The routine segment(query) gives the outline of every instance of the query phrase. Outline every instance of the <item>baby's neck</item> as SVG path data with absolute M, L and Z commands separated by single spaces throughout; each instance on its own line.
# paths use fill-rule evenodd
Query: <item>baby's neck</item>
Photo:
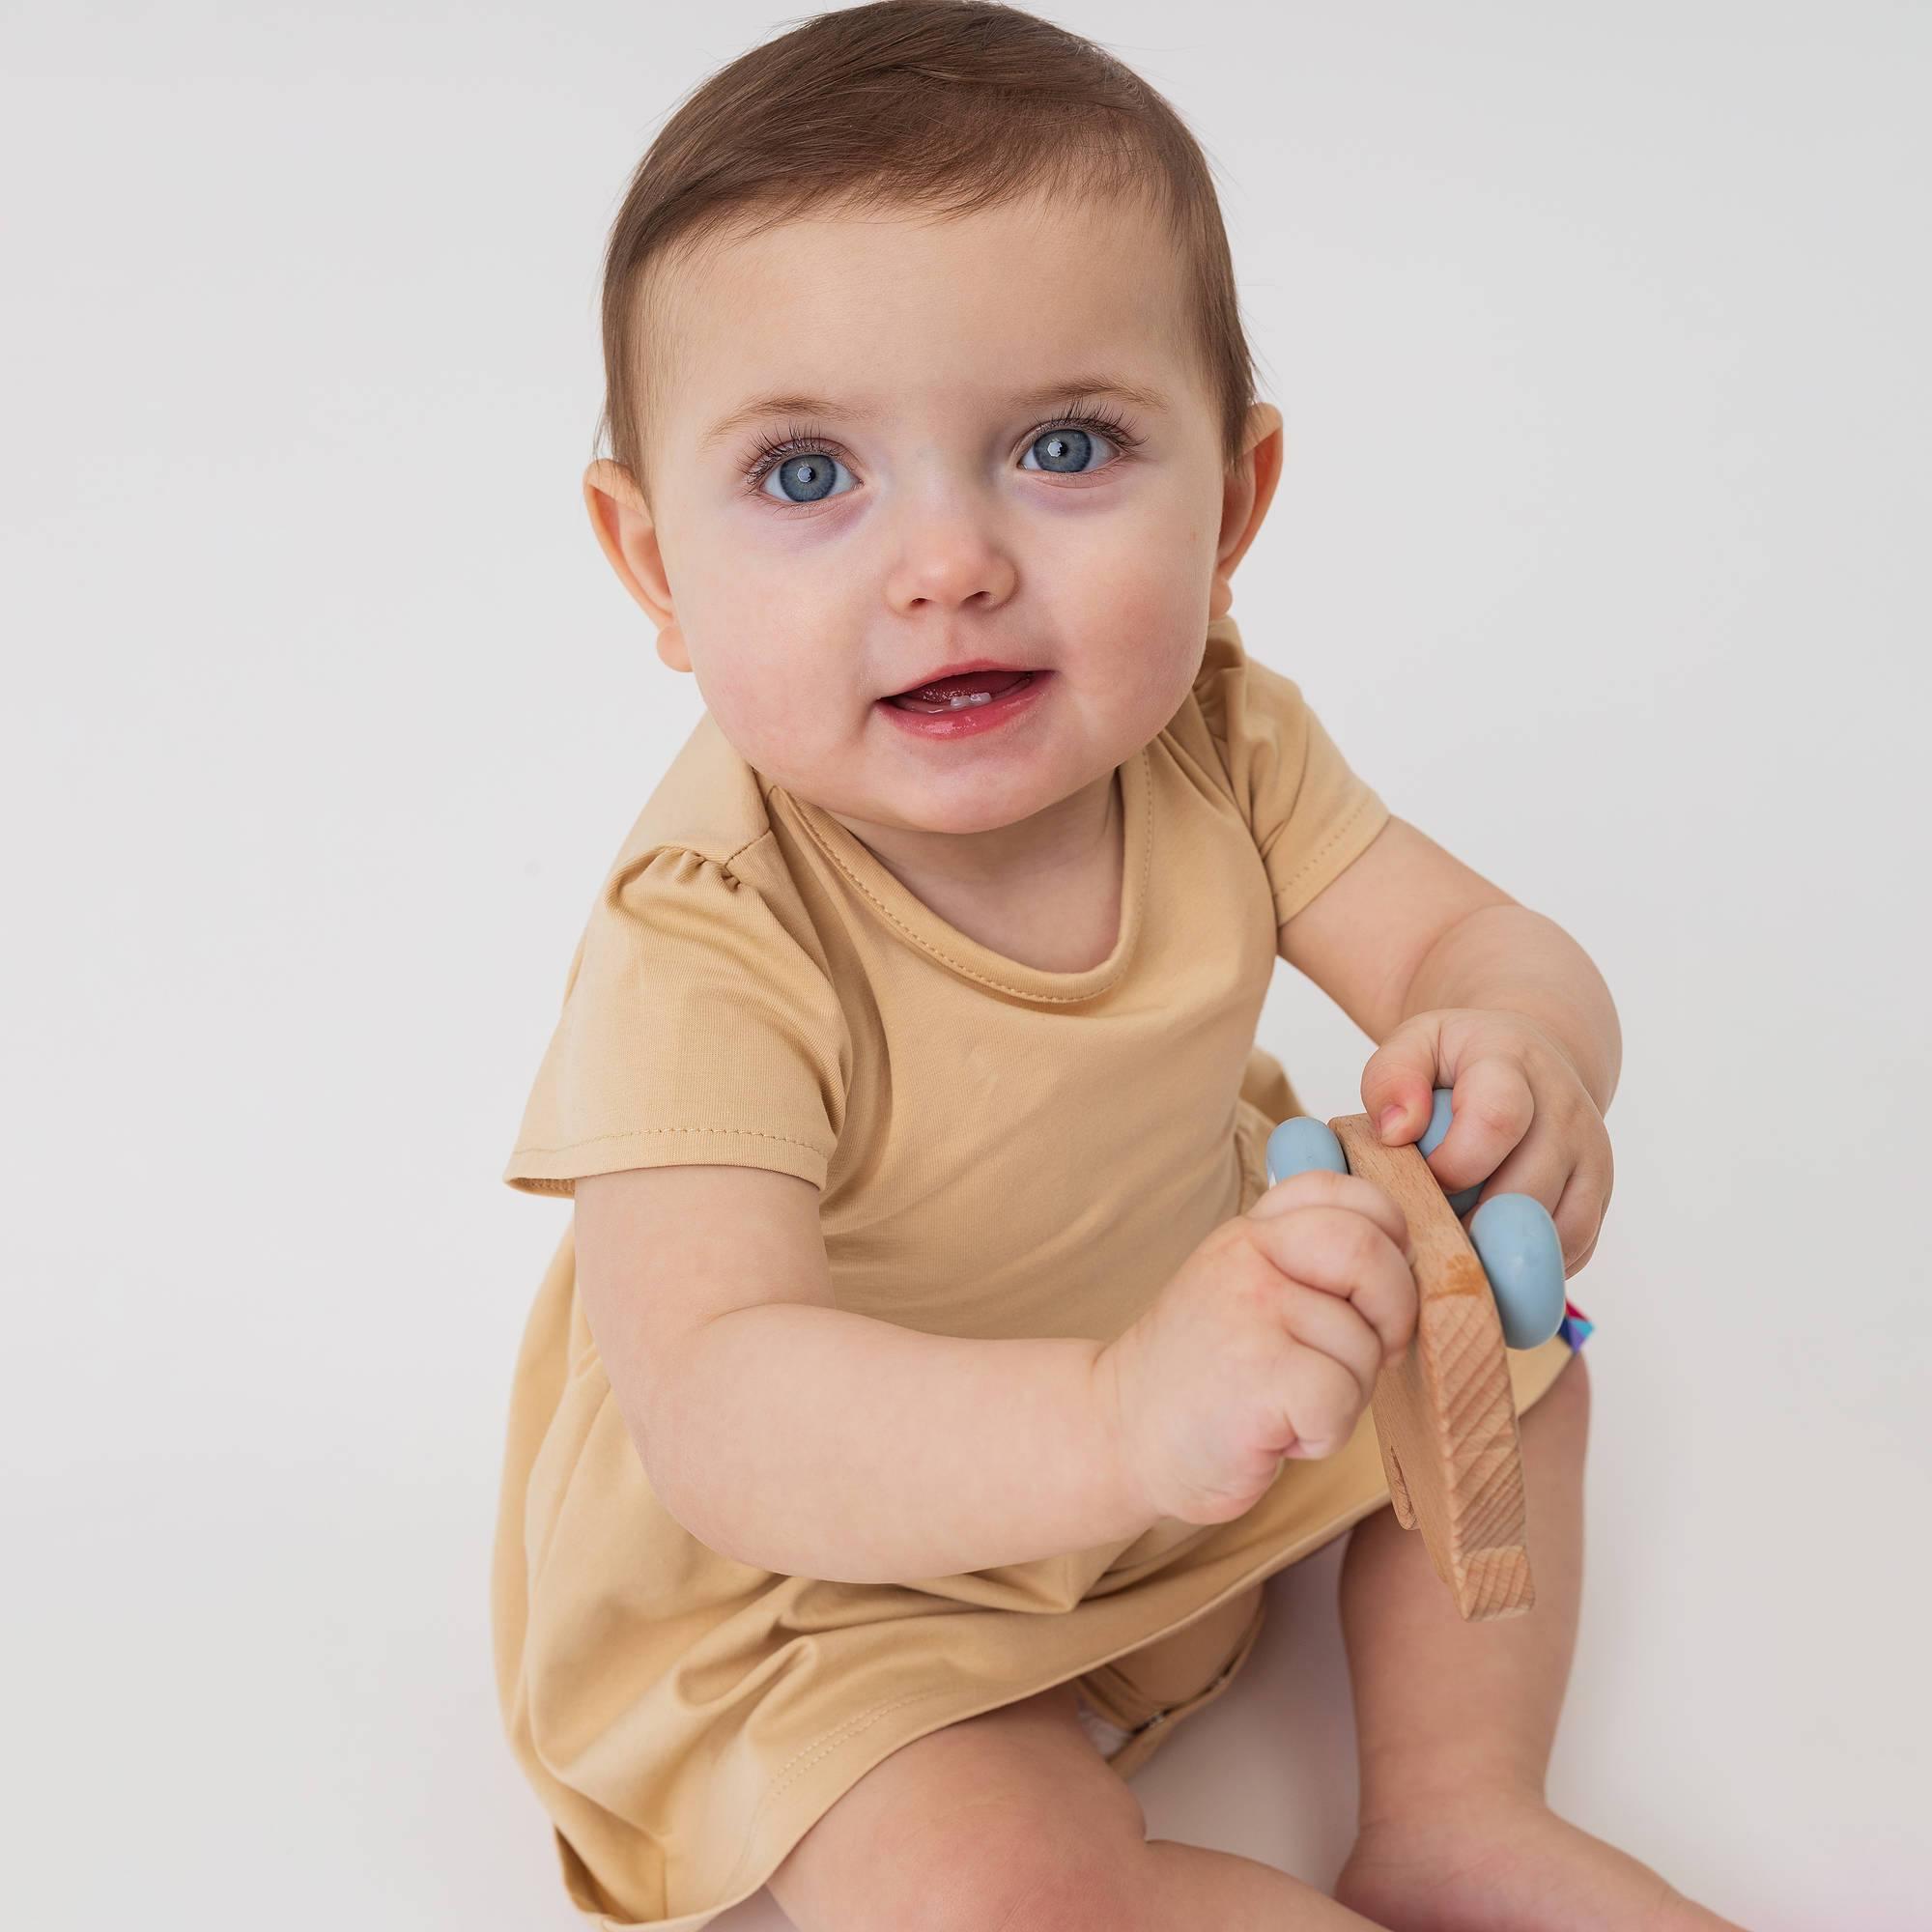
M 956 929 L 1014 961 L 1042 971 L 1078 972 L 1103 962 L 1115 949 L 1122 912 L 1124 819 L 1118 770 L 1028 820 L 988 835 L 938 835 L 854 823 L 833 813 L 923 904 Z

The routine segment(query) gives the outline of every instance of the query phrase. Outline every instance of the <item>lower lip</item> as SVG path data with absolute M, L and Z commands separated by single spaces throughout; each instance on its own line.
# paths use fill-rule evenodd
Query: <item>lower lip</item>
M 1036 669 L 1021 683 L 980 704 L 961 706 L 949 712 L 927 713 L 902 709 L 882 698 L 874 703 L 895 724 L 925 739 L 947 741 L 974 737 L 1000 727 L 1032 708 L 1052 673 Z

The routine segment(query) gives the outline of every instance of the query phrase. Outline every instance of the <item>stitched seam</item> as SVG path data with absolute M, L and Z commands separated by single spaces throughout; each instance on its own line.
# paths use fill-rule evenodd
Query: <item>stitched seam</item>
M 745 1841 L 735 1864 L 723 1883 L 727 1890 L 736 1882 L 755 1850 L 755 1826 L 778 1795 L 807 1770 L 881 1717 L 901 1708 L 946 1694 L 955 1687 L 945 1685 L 875 1705 L 829 1730 L 795 1753 L 769 1784 L 744 1825 Z M 1266 1609 L 1264 1597 L 1257 1605 L 1255 1620 L 1243 1640 L 1250 1646 Z M 1232 1659 L 1209 1688 L 1218 1688 L 1243 1659 Z M 1153 1719 L 1134 1729 L 1129 1735 L 1137 1736 L 1179 1707 L 1170 1707 Z M 1251 1574 L 1243 1582 L 1264 1580 L 1268 1571 Z
M 715 861 L 728 871 L 735 860 L 762 839 L 774 836 L 771 828 L 767 826 L 764 830 L 754 835 L 742 845 L 726 855 L 723 861 Z M 695 853 L 694 856 L 704 857 L 702 853 Z M 680 849 L 689 851 L 694 848 L 682 847 Z
M 1275 892 L 1274 898 L 1277 910 L 1282 899 L 1291 896 L 1301 881 L 1324 860 L 1340 840 L 1350 835 L 1364 812 L 1371 809 L 1371 800 L 1366 796 L 1358 800 L 1353 810 L 1330 834 L 1322 843 Z
M 802 1148 L 815 1154 L 820 1151 L 811 1144 L 790 1137 L 756 1129 L 699 1125 L 677 1125 L 617 1131 L 557 1146 L 522 1145 L 513 1150 L 513 1154 L 552 1154 L 598 1145 L 607 1141 L 638 1138 L 652 1134 L 686 1132 L 730 1134 L 774 1141 Z
M 801 1748 L 768 1786 L 743 1827 L 745 1838 L 739 1857 L 723 1884 L 727 1890 L 737 1881 L 753 1855 L 756 1842 L 755 1826 L 780 1793 L 808 1769 L 876 1719 L 896 1709 L 945 1694 L 952 1687 L 942 1686 L 874 1706 L 822 1735 L 813 1745 Z
M 625 890 L 657 859 L 666 855 L 688 857 L 701 864 L 717 867 L 734 886 L 747 883 L 730 868 L 736 860 L 763 839 L 775 836 L 769 825 L 721 859 L 689 844 L 675 840 L 661 841 L 640 852 L 603 882 L 599 892 L 600 901 L 620 903 Z
M 910 942 L 971 980 L 1020 998 L 1054 1004 L 1072 1004 L 1092 999 L 1117 985 L 1131 962 L 1131 954 L 1112 978 L 1083 992 L 1061 994 L 1043 992 L 1009 984 L 972 967 L 943 952 L 904 923 L 850 868 L 838 852 L 831 847 L 808 818 L 803 819 L 815 843 L 886 920 L 905 935 Z M 1147 918 L 1147 884 L 1150 877 L 1153 839 L 1151 778 L 1145 768 L 1148 753 L 1144 747 L 1140 753 L 1147 822 L 1143 867 L 1139 897 L 1142 922 Z

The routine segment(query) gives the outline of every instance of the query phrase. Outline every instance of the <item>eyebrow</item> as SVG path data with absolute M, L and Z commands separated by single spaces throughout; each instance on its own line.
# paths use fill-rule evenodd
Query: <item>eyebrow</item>
M 757 420 L 773 415 L 833 418 L 860 422 L 874 421 L 880 412 L 874 409 L 863 409 L 810 395 L 783 393 L 753 398 L 717 421 L 699 438 L 699 448 L 709 448 Z M 1168 399 L 1156 389 L 1114 376 L 1091 373 L 1034 387 L 1010 396 L 1012 403 L 1031 408 L 1093 396 L 1114 396 L 1150 411 L 1165 411 Z

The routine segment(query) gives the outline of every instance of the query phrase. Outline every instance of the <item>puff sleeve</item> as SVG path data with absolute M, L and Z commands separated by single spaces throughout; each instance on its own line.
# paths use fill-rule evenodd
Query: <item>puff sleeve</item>
M 1277 926 L 1289 921 L 1366 849 L 1392 814 L 1378 793 L 1349 766 L 1293 680 L 1256 660 L 1236 644 L 1201 687 L 1202 710 L 1221 753 L 1236 803 L 1245 816 L 1266 870 Z
M 823 1188 L 843 1116 L 849 1039 L 839 1003 L 819 961 L 754 885 L 717 861 L 682 847 L 661 847 L 620 868 L 601 892 L 571 964 L 560 1015 L 539 1068 L 502 1180 L 524 1192 L 570 1195 L 578 1177 L 635 1167 L 694 1163 L 757 1166 L 796 1175 Z

